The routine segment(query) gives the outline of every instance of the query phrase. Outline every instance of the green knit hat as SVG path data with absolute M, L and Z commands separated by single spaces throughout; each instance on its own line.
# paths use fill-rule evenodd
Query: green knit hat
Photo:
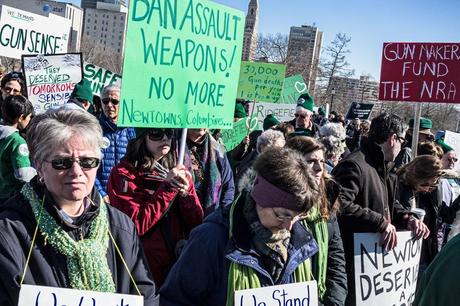
M 314 101 L 312 97 L 307 93 L 301 94 L 297 101 L 297 106 L 303 107 L 304 108 L 312 112 L 314 111 Z
M 93 94 L 90 83 L 87 79 L 83 78 L 80 82 L 76 84 L 73 91 L 70 96 L 70 98 L 77 98 L 88 101 L 92 104 L 93 102 Z
M 270 115 L 267 115 L 263 122 L 263 129 L 264 131 L 270 129 L 270 128 L 279 124 L 280 124 L 280 121 L 272 114 L 268 114 Z
M 235 104 L 234 118 L 245 118 L 247 116 L 246 111 L 243 105 L 244 104 L 238 103 Z
M 455 150 L 454 149 L 444 142 L 442 139 L 438 139 L 437 141 L 436 139 L 436 142 L 442 149 L 445 155 L 448 152 Z
M 431 129 L 432 127 L 432 122 L 431 120 L 427 118 L 421 117 L 420 120 L 420 124 L 419 128 L 422 129 Z M 414 127 L 414 120 L 413 118 L 409 120 L 409 127 L 412 128 Z
M 326 114 L 323 108 L 321 107 L 319 107 L 318 110 L 318 114 L 322 116 L 326 116 L 324 115 Z

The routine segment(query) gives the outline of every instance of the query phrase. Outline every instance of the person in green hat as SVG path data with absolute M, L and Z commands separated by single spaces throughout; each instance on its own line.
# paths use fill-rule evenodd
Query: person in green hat
M 412 160 L 412 144 L 414 125 L 414 119 L 409 119 L 409 128 L 406 134 L 404 147 L 401 150 L 399 154 L 395 160 L 395 167 L 398 168 L 408 163 Z M 429 141 L 434 141 L 434 136 L 431 131 L 432 127 L 432 122 L 429 118 L 421 117 L 419 123 L 418 144 Z
M 80 82 L 76 84 L 70 96 L 70 98 L 67 102 L 67 104 L 71 103 L 87 111 L 89 110 L 93 103 L 93 94 L 90 83 L 87 79 L 83 78 Z M 66 105 L 66 107 L 71 108 L 75 108 L 71 105 Z
M 280 124 L 280 121 L 272 114 L 268 114 L 265 118 L 263 122 L 263 129 L 264 131 L 269 129 Z
M 295 127 L 295 131 L 293 134 L 297 135 L 315 137 L 319 136 L 319 127 L 313 122 L 312 118 L 314 111 L 314 101 L 312 97 L 308 93 L 304 93 L 299 97 L 297 101 L 297 105 L 295 113 L 295 119 L 291 122 Z
M 234 122 L 236 122 L 242 119 L 247 117 L 247 114 L 245 109 L 243 105 L 243 104 L 237 102 L 235 105 L 234 118 Z

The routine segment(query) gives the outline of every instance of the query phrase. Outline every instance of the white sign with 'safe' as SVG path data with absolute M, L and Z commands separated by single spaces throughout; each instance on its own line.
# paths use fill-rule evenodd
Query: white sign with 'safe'
M 298 306 L 318 306 L 318 298 L 317 285 L 316 281 L 310 281 L 308 282 L 304 282 L 281 285 L 251 289 L 236 291 L 234 303 L 235 306 L 277 306 L 281 305 Z
M 42 286 L 26 285 L 22 285 L 21 287 L 18 306 L 48 306 L 52 305 L 79 306 L 87 305 L 96 306 L 144 306 L 144 301 L 142 296 L 108 293 L 85 291 L 63 288 L 46 287 Z

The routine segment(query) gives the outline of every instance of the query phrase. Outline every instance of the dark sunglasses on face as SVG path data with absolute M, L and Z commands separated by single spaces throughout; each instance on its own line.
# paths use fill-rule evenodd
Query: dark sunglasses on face
M 171 139 L 173 135 L 173 130 L 169 129 L 161 129 L 159 130 L 153 130 L 148 133 L 148 138 L 153 141 L 159 141 L 163 139 L 165 135 L 168 138 L 166 139 Z
M 404 138 L 397 135 L 396 134 L 397 138 L 401 144 L 401 146 L 404 146 L 407 142 L 408 141 Z
M 73 165 L 74 162 L 78 163 L 82 169 L 90 169 L 98 167 L 100 162 L 100 159 L 95 157 L 81 157 L 77 159 L 70 157 L 62 157 L 64 158 L 59 158 L 46 162 L 50 162 L 54 170 L 66 170 L 70 169 Z
M 458 160 L 458 159 L 454 157 L 452 158 L 448 158 L 446 159 L 450 162 L 456 163 Z
M 105 106 L 106 105 L 110 102 L 114 105 L 118 105 L 120 101 L 116 99 L 108 98 L 104 98 L 103 100 L 102 98 L 102 102 Z
M 298 114 L 293 115 L 295 116 L 295 118 L 301 117 L 299 118 L 305 119 L 306 117 L 306 116 Z

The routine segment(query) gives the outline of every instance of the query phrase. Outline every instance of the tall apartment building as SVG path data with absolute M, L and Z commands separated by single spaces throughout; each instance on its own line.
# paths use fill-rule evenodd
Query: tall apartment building
M 93 8 L 93 9 L 97 8 L 97 2 L 100 2 L 112 4 L 118 4 L 122 5 L 126 7 L 127 4 L 125 0 L 81 0 L 81 7 L 84 9 L 89 8 Z
M 124 45 L 127 21 L 127 8 L 123 5 L 98 2 L 96 8 L 85 8 L 85 14 L 83 36 L 86 39 L 91 39 L 103 45 L 103 50 L 111 51 L 118 56 L 122 56 L 124 51 Z
M 247 61 L 252 61 L 255 59 L 257 43 L 258 25 L 258 19 L 259 9 L 258 0 L 251 0 L 248 6 L 248 10 L 245 23 L 244 34 L 243 49 L 242 56 L 242 60 Z
M 323 37 L 323 32 L 319 31 L 317 27 L 303 25 L 299 27 L 293 26 L 290 30 L 286 63 L 286 76 L 291 76 L 297 74 L 301 74 L 305 81 L 311 94 L 314 94 L 321 50 Z
M 79 7 L 72 4 L 48 0 L 7 0 L 0 0 L 0 4 L 5 5 L 32 13 L 48 17 L 50 13 L 56 15 L 63 17 L 71 21 L 71 27 L 69 35 L 69 39 L 68 52 L 76 52 L 80 51 L 83 22 L 83 10 Z
M 334 99 L 335 103 L 342 103 L 346 108 L 352 102 L 370 102 L 374 103 L 379 101 L 378 100 L 379 82 L 371 80 L 370 75 L 363 75 L 358 79 L 342 77 L 333 77 L 331 80 L 331 88 L 335 89 Z

